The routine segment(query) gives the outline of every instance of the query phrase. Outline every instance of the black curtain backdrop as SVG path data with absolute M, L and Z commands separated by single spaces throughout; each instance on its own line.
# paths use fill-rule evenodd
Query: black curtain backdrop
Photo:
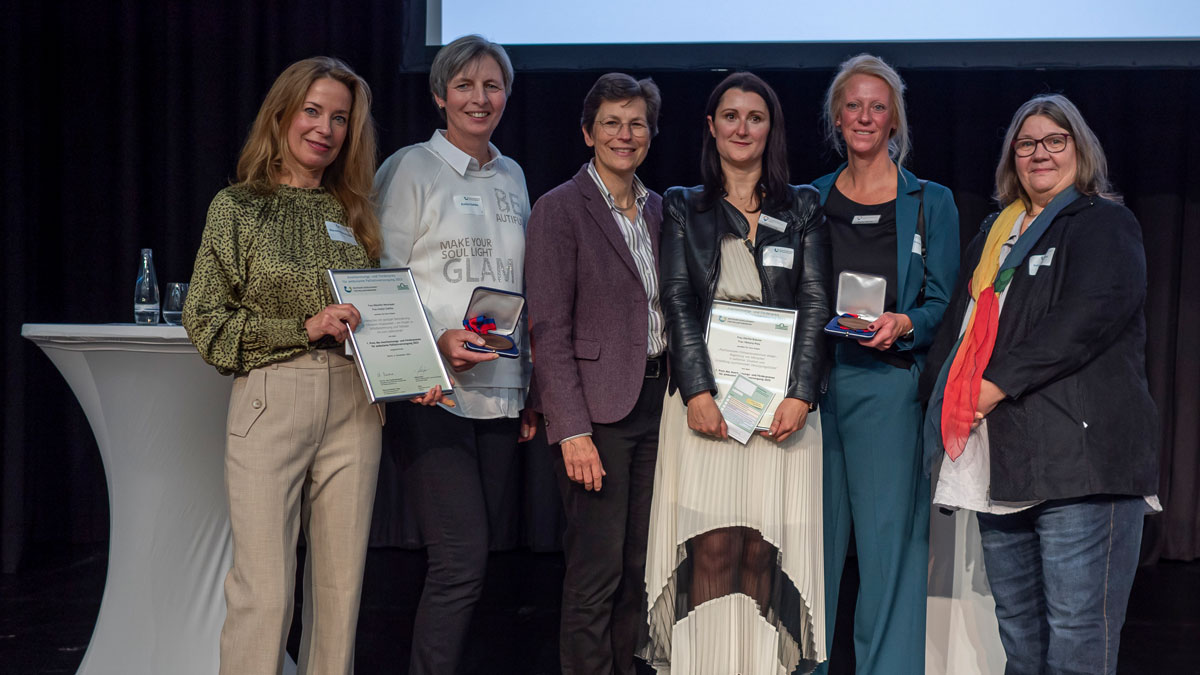
M 427 139 L 438 123 L 423 76 L 399 73 L 405 5 L 394 0 L 259 2 L 105 2 L 9 3 L 3 27 L 4 123 L 4 288 L 3 461 L 0 470 L 0 562 L 7 573 L 44 544 L 105 541 L 108 528 L 106 483 L 95 442 L 77 401 L 47 358 L 19 333 L 25 322 L 99 323 L 129 321 L 138 248 L 153 247 L 160 281 L 188 281 L 209 201 L 230 179 L 243 138 L 271 81 L 287 64 L 315 54 L 341 56 L 372 84 L 382 157 L 402 146 Z M 1200 137 L 1193 112 L 1200 109 L 1200 70 L 965 70 L 948 68 L 903 71 L 915 148 L 910 166 L 919 176 L 947 184 L 957 199 L 964 245 L 994 205 L 989 196 L 1002 135 L 1016 106 L 1036 93 L 1062 92 L 1077 103 L 1105 146 L 1115 184 L 1143 225 L 1148 263 L 1148 372 L 1161 420 L 1161 497 L 1167 513 L 1148 520 L 1145 557 L 1190 560 L 1200 557 L 1198 494 L 1200 430 L 1200 361 L 1191 341 L 1200 333 L 1198 302 L 1188 290 L 1200 287 L 1200 267 L 1185 262 L 1200 257 Z M 577 128 L 581 99 L 600 71 L 581 72 L 521 72 L 494 142 L 525 168 L 531 200 L 569 177 L 589 155 Z M 640 72 L 654 77 L 664 94 L 661 130 L 639 175 L 652 189 L 697 182 L 703 101 L 724 72 Z M 793 182 L 807 182 L 833 169 L 839 161 L 821 142 L 818 121 L 822 96 L 832 70 L 800 69 L 760 72 L 779 91 L 786 114 Z M 553 486 L 544 481 L 547 448 L 532 448 L 524 507 L 528 545 L 552 548 L 558 520 Z M 396 468 L 386 449 L 372 539 L 376 545 L 414 545 L 413 528 L 396 485 Z M 384 436 L 391 451 L 404 442 L 403 430 L 389 425 Z M 901 45 L 889 47 L 884 56 L 902 57 Z

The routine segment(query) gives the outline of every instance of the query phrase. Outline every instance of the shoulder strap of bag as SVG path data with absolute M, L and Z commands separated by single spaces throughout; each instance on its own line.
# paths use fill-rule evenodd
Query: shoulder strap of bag
M 919 201 L 916 233 L 919 238 L 922 269 L 922 285 L 915 304 L 919 307 L 924 303 L 926 287 L 926 272 L 925 274 L 927 248 L 925 232 L 924 199 L 924 191 L 927 180 L 919 179 L 920 187 L 918 194 Z

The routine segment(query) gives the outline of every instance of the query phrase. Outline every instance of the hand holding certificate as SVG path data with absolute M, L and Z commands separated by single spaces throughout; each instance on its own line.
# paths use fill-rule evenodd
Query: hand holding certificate
M 762 430 L 769 429 L 777 407 L 786 396 L 791 368 L 793 340 L 798 312 L 791 310 L 720 301 L 714 301 L 705 338 L 718 390 L 716 400 L 723 402 L 738 376 L 744 376 L 773 395 L 756 428 Z
M 761 418 L 775 395 L 743 375 L 738 375 L 720 404 L 720 410 L 727 424 L 729 436 L 745 445 L 756 429 Z
M 411 273 L 407 268 L 390 269 L 328 270 L 328 278 L 338 303 L 353 304 L 361 316 L 360 324 L 349 336 L 368 397 L 372 403 L 412 398 L 424 394 L 435 386 L 440 386 L 443 393 L 451 393 L 451 383 L 437 348 Z

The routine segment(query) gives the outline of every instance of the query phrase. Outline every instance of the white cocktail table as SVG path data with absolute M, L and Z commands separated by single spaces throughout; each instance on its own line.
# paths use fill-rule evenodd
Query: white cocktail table
M 110 533 L 107 577 L 97 622 L 79 672 L 90 675 L 212 675 L 218 672 L 219 634 L 225 615 L 223 580 L 231 564 L 231 536 L 223 476 L 224 430 L 232 378 L 222 376 L 202 360 L 180 326 L 25 324 L 21 334 L 38 345 L 58 368 L 81 404 L 95 436 L 106 472 L 110 509 Z

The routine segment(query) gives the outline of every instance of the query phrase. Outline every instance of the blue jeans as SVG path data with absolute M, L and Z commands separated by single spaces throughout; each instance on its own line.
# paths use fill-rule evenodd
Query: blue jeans
M 1139 557 L 1145 502 L 1139 497 L 1099 495 L 1083 498 L 1047 501 L 1021 512 L 1006 515 L 978 514 L 987 576 L 995 600 L 1001 640 L 1008 658 L 1005 675 L 1115 675 L 1120 634 Z

